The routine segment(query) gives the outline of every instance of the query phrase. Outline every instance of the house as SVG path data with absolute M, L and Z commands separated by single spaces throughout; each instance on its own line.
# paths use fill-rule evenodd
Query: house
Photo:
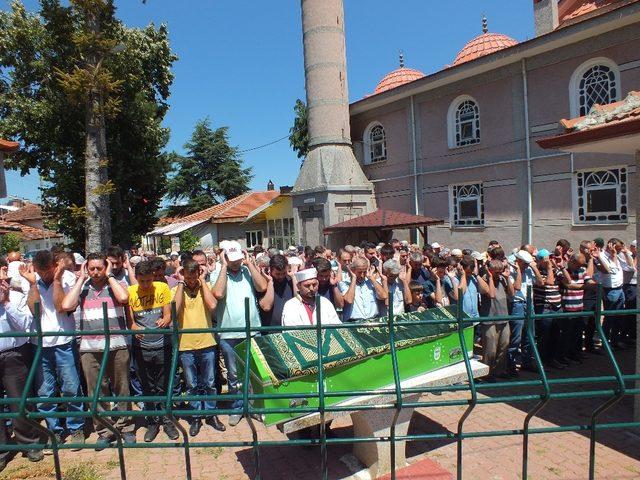
M 629 91 L 640 90 L 640 3 L 636 0 L 533 0 L 536 37 L 520 42 L 500 33 L 490 32 L 487 21 L 483 22 L 481 34 L 469 41 L 447 67 L 429 75 L 402 65 L 379 82 L 372 94 L 350 105 L 350 125 L 356 156 L 369 180 L 374 184 L 377 207 L 445 219 L 445 224 L 428 227 L 429 241 L 477 249 L 484 249 L 490 239 L 498 239 L 510 248 L 526 242 L 548 247 L 555 239 L 566 238 L 574 245 L 584 238 L 617 237 L 629 241 L 635 238 L 636 201 L 635 161 L 632 155 L 544 150 L 536 141 L 554 134 L 559 128 L 558 119 L 585 116 L 596 105 L 620 101 Z M 408 230 L 397 234 L 409 237 Z
M 161 253 L 161 238 L 171 238 L 171 251 L 180 251 L 179 236 L 188 230 L 200 239 L 199 249 L 210 250 L 216 246 L 223 240 L 236 240 L 245 248 L 250 249 L 258 245 L 265 247 L 274 246 L 284 248 L 295 243 L 293 221 L 293 212 L 291 202 L 290 187 L 283 187 L 277 192 L 270 181 L 269 190 L 249 192 L 222 203 L 162 225 L 147 234 L 144 239 L 144 248 Z
M 11 208 L 8 212 L 0 214 L 0 234 L 15 233 L 22 239 L 22 251 L 26 252 L 44 249 L 49 249 L 56 245 L 65 243 L 64 237 L 60 234 L 44 227 L 44 217 L 42 211 L 41 206 L 37 204 L 20 200 L 13 200 L 4 208 Z

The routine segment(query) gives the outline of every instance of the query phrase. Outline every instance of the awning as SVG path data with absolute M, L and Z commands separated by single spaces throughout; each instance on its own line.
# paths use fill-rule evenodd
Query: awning
M 147 235 L 152 236 L 174 236 L 179 234 L 183 232 L 200 224 L 207 222 L 209 220 L 198 220 L 200 221 L 186 222 L 177 222 L 157 228 L 147 234 Z
M 439 219 L 389 210 L 379 209 L 371 213 L 342 222 L 328 227 L 323 230 L 323 234 L 328 234 L 348 231 L 353 230 L 365 230 L 384 231 L 409 228 L 418 228 L 431 225 L 441 224 L 445 222 Z
M 277 197 L 258 207 L 250 213 L 249 214 L 246 219 L 241 223 L 244 224 L 252 220 L 267 209 L 277 203 L 277 202 L 280 197 Z

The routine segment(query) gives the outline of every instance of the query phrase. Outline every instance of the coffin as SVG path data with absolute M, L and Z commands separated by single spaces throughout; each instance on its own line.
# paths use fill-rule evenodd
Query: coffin
M 324 331 L 322 345 L 325 383 L 325 392 L 348 392 L 356 390 L 374 390 L 395 383 L 390 349 L 388 321 L 385 317 L 365 321 L 380 325 L 349 329 L 328 329 Z M 250 364 L 250 380 L 254 394 L 318 394 L 317 367 L 317 335 L 315 330 L 301 330 L 254 337 L 251 341 Z M 463 361 L 462 351 L 455 315 L 455 307 L 439 307 L 420 313 L 408 313 L 396 316 L 395 342 L 400 382 Z M 253 401 L 253 408 L 294 409 L 289 413 L 277 412 L 264 414 L 265 425 L 276 425 L 310 413 L 301 409 L 318 407 L 318 398 L 310 397 L 299 398 L 257 399 Z M 239 378 L 244 378 L 245 341 L 236 347 Z M 473 326 L 470 322 L 464 329 L 465 345 L 471 357 L 473 348 Z M 355 396 L 345 393 L 345 395 L 325 398 L 325 406 L 334 405 Z M 419 323 L 415 325 L 405 325 L 409 321 L 437 320 L 450 320 L 446 323 Z

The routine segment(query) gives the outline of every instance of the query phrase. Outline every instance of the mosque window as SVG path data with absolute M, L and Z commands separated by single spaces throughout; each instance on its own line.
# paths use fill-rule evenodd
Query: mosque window
M 450 207 L 451 225 L 453 228 L 460 227 L 484 227 L 484 195 L 482 183 L 473 183 L 471 184 L 450 185 Z
M 628 199 L 627 170 L 624 166 L 619 168 L 577 171 L 574 175 L 574 224 L 593 224 L 628 223 Z
M 620 89 L 619 70 L 616 64 L 610 60 L 605 58 L 596 58 L 582 64 L 573 74 L 570 87 L 571 113 L 572 117 L 587 115 L 595 104 L 604 105 L 620 100 Z
M 450 148 L 462 147 L 479 143 L 480 141 L 480 118 L 478 104 L 474 99 L 465 95 L 458 98 L 452 102 L 449 112 L 448 119 L 448 142 Z
M 365 164 L 369 164 L 381 162 L 387 160 L 387 147 L 386 134 L 383 126 L 379 122 L 375 122 L 370 124 L 365 131 L 364 141 L 365 145 Z

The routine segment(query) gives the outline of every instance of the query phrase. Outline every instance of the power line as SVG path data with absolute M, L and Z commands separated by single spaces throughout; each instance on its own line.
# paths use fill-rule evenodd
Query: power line
M 270 146 L 280 142 L 283 140 L 288 139 L 290 135 L 289 134 L 280 138 L 265 144 L 258 146 L 238 151 L 238 153 L 245 153 L 247 152 L 256 150 Z

